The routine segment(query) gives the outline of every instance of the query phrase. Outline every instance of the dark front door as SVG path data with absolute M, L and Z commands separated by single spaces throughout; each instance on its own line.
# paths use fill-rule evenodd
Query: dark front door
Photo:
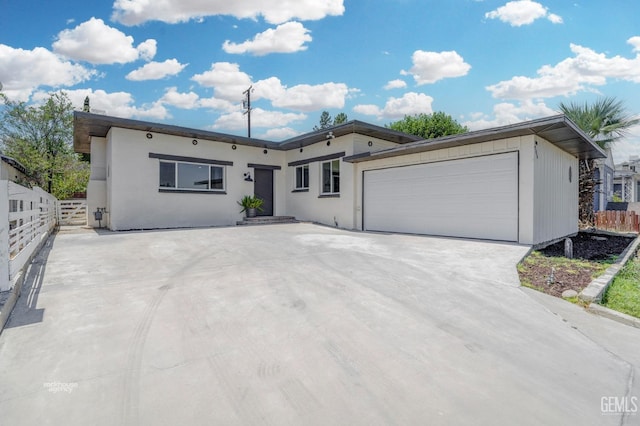
M 263 210 L 256 213 L 260 216 L 273 216 L 273 170 L 267 169 L 260 169 L 256 168 L 254 171 L 254 196 L 263 199 L 264 203 L 262 207 Z

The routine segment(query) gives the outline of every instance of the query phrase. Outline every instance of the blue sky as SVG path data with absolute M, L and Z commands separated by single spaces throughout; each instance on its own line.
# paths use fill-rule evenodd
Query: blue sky
M 556 114 L 558 103 L 593 101 L 599 96 L 615 96 L 624 101 L 630 112 L 640 114 L 640 4 L 635 0 L 617 0 L 614 7 L 610 2 L 545 0 L 440 0 L 232 0 L 163 0 L 67 1 L 0 0 L 0 78 L 6 95 L 16 100 L 39 103 L 50 91 L 65 90 L 79 109 L 88 94 L 92 108 L 111 115 L 245 135 L 247 118 L 242 115 L 242 92 L 252 84 L 252 136 L 278 141 L 311 130 L 323 110 L 380 125 L 420 112 L 444 111 L 474 130 Z M 616 161 L 623 161 L 630 155 L 640 155 L 640 127 L 613 148 Z

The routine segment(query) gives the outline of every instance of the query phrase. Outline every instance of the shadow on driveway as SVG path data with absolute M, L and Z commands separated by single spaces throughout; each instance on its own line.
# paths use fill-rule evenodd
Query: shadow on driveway
M 33 259 L 27 270 L 21 293 L 5 327 L 5 329 L 19 327 L 42 322 L 45 309 L 37 308 L 38 297 L 43 285 L 48 258 L 50 253 L 53 248 L 57 233 L 52 233 L 48 238 L 38 254 Z

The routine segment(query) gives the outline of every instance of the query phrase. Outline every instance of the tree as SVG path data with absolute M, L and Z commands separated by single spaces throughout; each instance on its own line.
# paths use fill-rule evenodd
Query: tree
M 325 129 L 332 126 L 332 118 L 328 111 L 323 111 L 320 117 L 319 126 L 317 125 L 313 127 L 313 130 L 316 131 L 320 130 Z
M 348 117 L 346 113 L 342 112 L 340 112 L 340 113 L 336 115 L 333 121 L 333 126 L 345 123 L 348 121 Z
M 332 118 L 328 111 L 323 111 L 320 117 L 319 124 L 313 127 L 314 131 L 322 130 L 330 127 L 345 123 L 348 121 L 348 117 L 346 113 L 342 112 L 338 113 L 335 118 Z
M 626 131 L 632 126 L 639 124 L 640 120 L 627 112 L 623 102 L 618 100 L 614 97 L 603 97 L 590 104 L 586 102 L 582 104 L 572 102 L 568 104 L 560 103 L 559 109 L 602 148 L 605 149 L 617 140 L 626 135 Z M 594 221 L 593 200 L 596 183 L 594 176 L 594 160 L 585 160 L 580 162 L 579 171 L 579 219 L 583 226 L 592 226 Z
M 0 93 L 0 100 L 3 104 L 0 113 L 0 148 L 5 155 L 12 157 L 24 165 L 32 181 L 60 199 L 66 198 L 74 192 L 85 191 L 89 175 L 89 165 L 81 161 L 73 151 L 72 145 L 73 123 L 73 106 L 65 92 L 52 93 L 43 104 L 35 106 L 9 100 L 4 94 Z
M 449 135 L 464 133 L 470 131 L 467 127 L 460 124 L 449 115 L 443 112 L 435 112 L 431 114 L 418 114 L 411 116 L 406 116 L 401 120 L 388 124 L 387 127 L 398 131 L 419 136 L 428 139 L 436 138 Z

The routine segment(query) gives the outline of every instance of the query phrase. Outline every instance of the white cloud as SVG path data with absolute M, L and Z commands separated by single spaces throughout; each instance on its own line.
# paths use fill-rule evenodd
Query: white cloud
M 157 51 L 157 43 L 155 39 L 148 39 L 138 45 L 137 49 L 139 53 L 140 58 L 144 60 L 148 61 L 152 60 L 155 56 Z
M 243 97 L 242 93 L 251 85 L 251 77 L 247 74 L 241 71 L 238 64 L 226 62 L 218 62 L 212 64 L 211 69 L 201 74 L 194 75 L 191 79 L 205 87 L 210 87 L 214 89 L 216 97 L 230 101 L 239 102 Z
M 409 71 L 401 71 L 401 75 L 412 75 L 418 85 L 433 83 L 445 78 L 449 78 L 458 77 L 466 75 L 471 68 L 458 53 L 454 51 L 432 52 L 418 50 L 413 53 L 412 57 L 413 65 Z
M 559 24 L 563 22 L 560 16 L 548 12 L 548 8 L 537 2 L 529 0 L 508 1 L 505 5 L 485 14 L 485 17 L 489 19 L 498 19 L 513 26 L 529 25 L 538 19 L 546 17 L 549 21 L 555 24 Z
M 296 136 L 301 133 L 289 127 L 281 127 L 279 128 L 275 128 L 267 130 L 266 132 L 258 136 L 259 138 L 263 139 L 279 141 L 287 139 Z
M 329 82 L 324 84 L 312 85 L 303 84 L 294 86 L 290 88 L 283 86 L 283 90 L 278 97 L 271 99 L 273 107 L 285 108 L 302 111 L 313 111 L 322 109 L 343 108 L 345 104 L 345 98 L 349 95 L 349 90 L 346 84 Z
M 234 104 L 226 100 L 213 97 L 210 98 L 200 98 L 199 102 L 199 106 L 205 108 L 222 111 L 231 112 L 240 109 L 240 103 Z
M 27 101 L 32 93 L 39 87 L 46 86 L 55 88 L 72 86 L 89 79 L 96 75 L 96 71 L 85 68 L 81 65 L 66 61 L 45 48 L 37 47 L 31 50 L 16 49 L 0 43 L 0 80 L 3 84 L 3 93 L 11 99 L 19 101 Z
M 258 56 L 263 56 L 272 53 L 292 53 L 307 50 L 305 43 L 313 41 L 308 31 L 300 22 L 288 22 L 278 26 L 274 29 L 269 29 L 256 35 L 253 40 L 248 40 L 242 43 L 234 43 L 227 40 L 224 42 L 222 47 L 225 52 L 232 54 L 238 54 L 249 53 Z
M 547 19 L 551 22 L 555 24 L 561 24 L 563 23 L 563 19 L 559 15 L 551 13 L 547 17 Z
M 360 114 L 367 115 L 376 116 L 380 116 L 381 114 L 381 110 L 377 105 L 371 104 L 360 104 L 353 107 L 353 111 Z
M 627 42 L 632 45 L 637 53 L 635 58 L 630 59 L 619 56 L 608 57 L 603 53 L 598 53 L 591 49 L 577 45 L 571 44 L 570 48 L 575 57 L 568 58 L 555 65 L 545 65 L 537 71 L 538 77 L 515 76 L 511 79 L 486 87 L 495 98 L 520 100 L 535 98 L 546 98 L 564 95 L 569 96 L 581 91 L 592 90 L 594 86 L 601 86 L 606 84 L 608 78 L 613 78 L 640 83 L 640 51 L 638 47 L 640 43 L 640 38 L 632 37 Z
M 640 36 L 636 36 L 629 38 L 627 41 L 627 43 L 633 46 L 633 51 L 636 52 L 640 52 Z
M 433 97 L 421 93 L 409 92 L 398 98 L 392 97 L 388 99 L 385 105 L 382 109 L 375 105 L 367 104 L 354 106 L 353 110 L 358 113 L 365 115 L 375 115 L 379 119 L 383 118 L 398 119 L 402 118 L 406 115 L 413 115 L 422 113 L 429 114 L 433 112 L 432 107 Z
M 125 118 L 155 119 L 160 120 L 171 117 L 162 103 L 157 101 L 149 104 L 145 104 L 140 107 L 135 107 L 135 99 L 130 93 L 124 92 L 116 92 L 108 93 L 103 90 L 81 89 L 75 90 L 65 90 L 75 107 L 81 109 L 84 103 L 85 96 L 89 96 L 91 109 L 96 111 L 100 111 L 107 115 Z M 39 92 L 34 95 L 34 100 L 48 96 L 46 92 Z
M 199 105 L 199 97 L 195 92 L 182 93 L 178 92 L 176 87 L 171 87 L 166 90 L 164 95 L 160 98 L 159 102 L 163 104 L 177 107 L 183 109 L 196 109 Z
M 613 143 L 612 148 L 612 153 L 616 164 L 629 160 L 629 156 L 640 156 L 640 125 L 636 125 L 628 129 L 628 135 L 620 139 Z
M 155 56 L 156 42 L 152 39 L 147 40 L 140 44 L 137 48 L 133 46 L 134 39 L 118 30 L 105 24 L 102 19 L 92 18 L 88 21 L 80 24 L 73 29 L 61 31 L 52 46 L 55 52 L 72 59 L 85 61 L 95 64 L 131 63 L 141 57 L 148 60 Z
M 404 81 L 400 79 L 396 79 L 388 82 L 384 87 L 385 90 L 388 90 L 402 88 L 406 88 L 408 84 Z
M 222 99 L 238 104 L 243 98 L 243 92 L 253 84 L 252 101 L 263 99 L 269 100 L 274 107 L 290 109 L 300 111 L 311 111 L 334 108 L 343 108 L 347 97 L 357 89 L 348 89 L 347 84 L 331 82 L 314 85 L 303 84 L 290 87 L 285 86 L 277 77 L 271 77 L 253 82 L 249 75 L 241 71 L 238 64 L 226 62 L 213 63 L 210 70 L 191 78 L 202 86 L 214 88 L 215 99 Z
M 167 0 L 156 2 L 145 0 L 114 0 L 112 19 L 126 25 L 137 25 L 148 21 L 155 20 L 171 23 L 183 22 L 208 16 L 223 15 L 230 15 L 240 19 L 256 19 L 261 16 L 268 22 L 274 24 L 280 24 L 294 19 L 303 20 L 318 20 L 330 16 L 339 16 L 343 14 L 345 9 L 342 0 L 297 0 L 293 1 L 273 0 L 245 0 L 241 1 L 215 0 L 204 1 L 200 0 Z
M 137 81 L 150 80 L 158 80 L 170 76 L 176 75 L 182 71 L 188 64 L 181 64 L 175 59 L 169 59 L 162 62 L 150 62 L 139 68 L 127 74 L 125 78 L 129 80 Z
M 254 108 L 251 114 L 251 123 L 252 127 L 261 128 L 265 128 L 282 127 L 287 125 L 292 122 L 304 120 L 308 117 L 305 114 L 285 113 L 278 111 L 269 111 L 258 108 Z M 213 126 L 214 129 L 219 129 L 236 130 L 246 128 L 247 124 L 247 117 L 240 111 L 236 111 L 228 114 L 221 115 L 215 122 Z
M 472 130 L 476 130 L 506 125 L 512 124 L 537 118 L 559 114 L 559 112 L 550 108 L 543 102 L 535 102 L 528 100 L 518 104 L 508 103 L 500 103 L 495 105 L 493 109 L 493 117 L 480 113 L 471 113 L 471 120 L 461 123 L 468 127 Z

